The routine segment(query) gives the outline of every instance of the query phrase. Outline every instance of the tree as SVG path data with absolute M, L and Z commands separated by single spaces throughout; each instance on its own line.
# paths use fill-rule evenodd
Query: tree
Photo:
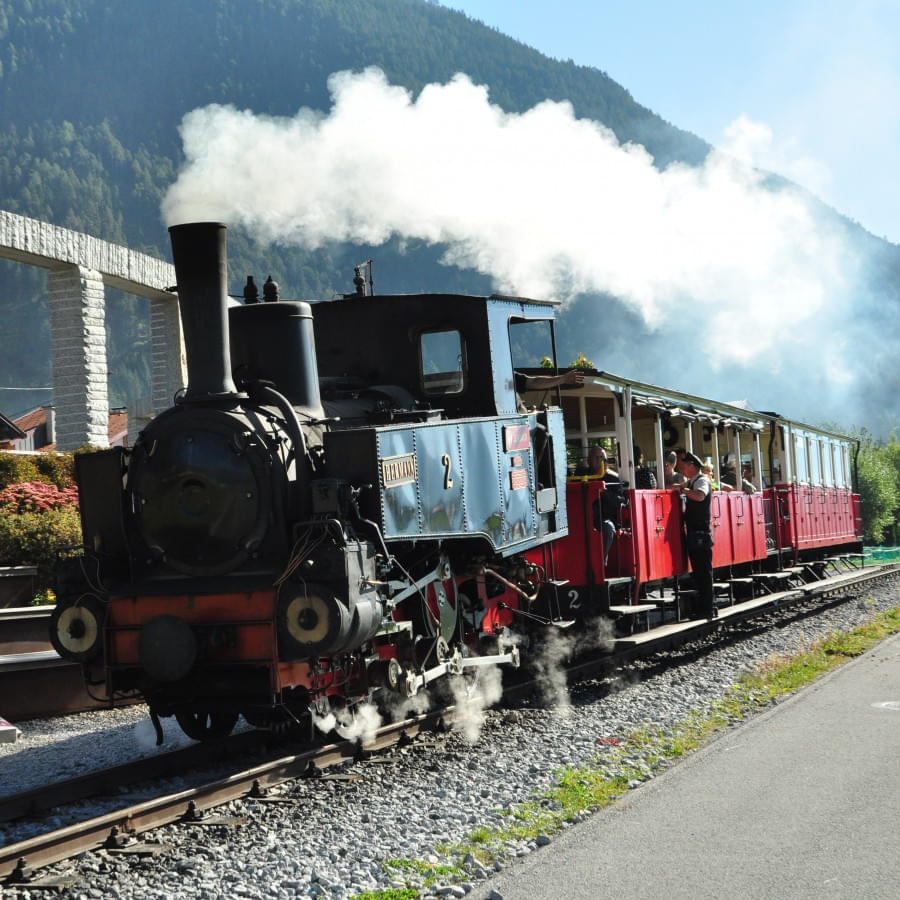
M 898 526 L 900 522 L 900 448 L 896 433 L 892 433 L 890 442 L 886 444 L 876 441 L 866 429 L 860 429 L 856 435 L 860 440 L 860 448 L 857 465 L 858 481 L 865 539 L 867 543 L 881 544 L 887 539 L 896 545 L 898 538 Z

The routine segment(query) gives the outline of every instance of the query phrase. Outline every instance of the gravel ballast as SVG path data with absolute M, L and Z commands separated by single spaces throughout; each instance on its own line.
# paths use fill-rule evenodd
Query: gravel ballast
M 383 760 L 346 766 L 359 780 L 307 779 L 283 786 L 292 803 L 268 803 L 247 798 L 219 811 L 246 818 L 245 826 L 169 827 L 158 829 L 150 836 L 173 847 L 159 856 L 126 859 L 99 852 L 53 867 L 52 872 L 68 872 L 78 880 L 66 896 L 130 898 L 232 897 L 275 898 L 318 897 L 348 898 L 363 892 L 413 886 L 425 896 L 485 896 L 484 879 L 490 874 L 471 854 L 455 874 L 427 883 L 414 866 L 385 865 L 385 861 L 416 860 L 435 865 L 459 866 L 460 859 L 442 854 L 442 848 L 463 842 L 476 826 L 498 827 L 506 820 L 502 813 L 550 786 L 558 769 L 594 763 L 606 745 L 647 724 L 666 729 L 719 701 L 742 672 L 771 657 L 801 651 L 826 633 L 853 628 L 876 612 L 900 605 L 900 578 L 861 587 L 843 603 L 813 614 L 797 608 L 770 614 L 763 620 L 774 626 L 763 633 L 727 629 L 733 637 L 717 643 L 707 639 L 636 664 L 606 679 L 565 688 L 548 665 L 548 693 L 554 696 L 554 706 L 527 705 L 511 710 L 473 710 L 468 728 L 424 747 L 415 745 L 392 751 Z M 0 744 L 0 796 L 156 751 L 153 730 L 142 707 L 126 708 L 21 724 L 17 744 Z M 551 843 L 552 835 L 539 835 L 535 840 L 506 843 L 504 866 Z M 659 772 L 635 755 L 609 765 L 627 765 L 633 787 Z M 0 827 L 0 845 L 28 837 L 28 830 Z M 166 721 L 166 750 L 185 740 L 170 719 Z M 28 894 L 7 886 L 3 897 Z

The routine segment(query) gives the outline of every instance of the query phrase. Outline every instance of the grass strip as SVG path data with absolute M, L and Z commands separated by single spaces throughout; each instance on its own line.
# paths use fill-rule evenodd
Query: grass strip
M 600 739 L 601 755 L 591 764 L 557 771 L 555 783 L 531 800 L 502 812 L 508 822 L 497 828 L 478 826 L 459 844 L 436 848 L 447 858 L 456 860 L 456 864 L 433 864 L 416 860 L 387 860 L 382 864 L 399 878 L 414 872 L 423 888 L 465 878 L 468 860 L 476 859 L 484 868 L 506 858 L 508 841 L 539 840 L 542 835 L 549 836 L 590 813 L 612 805 L 636 783 L 647 780 L 657 768 L 664 767 L 702 746 L 714 735 L 815 680 L 848 661 L 863 654 L 885 638 L 900 631 L 900 607 L 878 613 L 849 632 L 838 631 L 824 637 L 800 653 L 773 657 L 742 675 L 723 698 L 672 727 L 646 725 L 624 737 Z M 393 889 L 356 895 L 355 900 L 412 900 L 420 895 L 417 886 L 401 890 Z

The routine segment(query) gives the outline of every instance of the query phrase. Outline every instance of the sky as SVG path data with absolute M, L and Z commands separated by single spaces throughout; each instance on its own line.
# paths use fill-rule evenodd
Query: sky
M 600 69 L 629 91 L 636 100 L 675 125 L 745 157 L 748 161 L 797 181 L 874 234 L 900 244 L 900 24 L 900 1 L 888 0 L 770 0 L 701 2 L 697 0 L 553 0 L 445 0 L 443 5 L 458 10 L 552 57 Z

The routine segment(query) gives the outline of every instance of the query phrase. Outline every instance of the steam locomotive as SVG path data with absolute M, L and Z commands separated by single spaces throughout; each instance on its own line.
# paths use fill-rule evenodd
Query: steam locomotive
M 319 304 L 280 300 L 270 278 L 262 303 L 250 277 L 242 304 L 229 301 L 224 225 L 198 222 L 170 228 L 189 380 L 172 407 L 151 420 L 131 450 L 116 448 L 76 456 L 84 545 L 81 555 L 61 562 L 51 637 L 61 656 L 80 661 L 109 700 L 138 695 L 145 698 L 161 741 L 160 717 L 174 716 L 189 737 L 203 739 L 228 734 L 240 714 L 256 726 L 301 720 L 351 705 L 376 691 L 385 697 L 409 698 L 439 679 L 466 677 L 483 665 L 518 664 L 518 651 L 507 629 L 547 586 L 547 574 L 527 553 L 567 533 L 565 436 L 560 408 L 542 402 L 526 411 L 516 394 L 512 348 L 521 328 L 535 329 L 553 352 L 553 305 L 515 298 L 440 295 L 370 296 L 361 277 L 355 295 Z

